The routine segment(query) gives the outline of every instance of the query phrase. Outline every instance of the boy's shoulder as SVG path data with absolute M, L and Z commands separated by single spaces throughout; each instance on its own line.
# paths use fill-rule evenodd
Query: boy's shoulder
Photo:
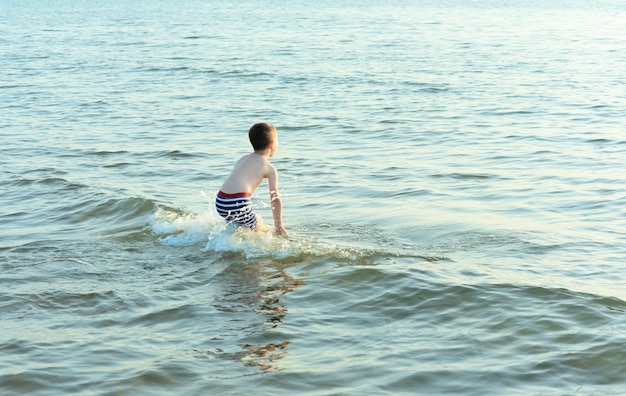
M 243 156 L 239 159 L 238 164 L 241 166 L 258 168 L 260 170 L 270 168 L 274 168 L 270 161 L 266 157 L 259 155 L 255 153 L 251 153 Z

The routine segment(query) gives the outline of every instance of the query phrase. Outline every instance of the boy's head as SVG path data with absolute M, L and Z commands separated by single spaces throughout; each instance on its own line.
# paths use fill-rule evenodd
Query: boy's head
M 276 128 L 272 124 L 268 123 L 257 123 L 252 126 L 249 131 L 249 138 L 252 145 L 255 151 L 264 150 L 270 146 L 272 142 L 276 140 L 277 134 Z

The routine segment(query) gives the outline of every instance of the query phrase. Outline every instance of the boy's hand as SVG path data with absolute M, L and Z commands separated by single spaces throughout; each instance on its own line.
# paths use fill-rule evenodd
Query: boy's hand
M 276 226 L 275 229 L 275 235 L 280 236 L 287 236 L 288 234 L 285 228 L 281 226 Z

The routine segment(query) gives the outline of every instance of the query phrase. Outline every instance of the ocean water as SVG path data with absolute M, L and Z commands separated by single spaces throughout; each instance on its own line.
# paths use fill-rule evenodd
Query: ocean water
M 626 395 L 626 144 L 626 4 L 622 1 L 326 1 L 311 2 L 243 1 L 1 1 L 0 12 L 0 395 L 301 394 Z M 273 161 L 279 171 L 288 239 L 227 227 L 213 209 L 213 197 L 238 157 L 249 152 L 247 129 L 258 120 L 276 124 L 281 144 Z M 271 220 L 266 183 L 252 197 L 259 215 Z

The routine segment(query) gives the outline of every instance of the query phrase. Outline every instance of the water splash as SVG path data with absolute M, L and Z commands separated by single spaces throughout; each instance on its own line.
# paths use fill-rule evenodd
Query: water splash
M 286 237 L 279 237 L 274 235 L 269 227 L 262 222 L 259 230 L 253 230 L 228 224 L 214 212 L 192 213 L 181 212 L 173 209 L 159 207 L 152 217 L 150 226 L 153 234 L 158 236 L 158 240 L 162 245 L 175 247 L 199 245 L 204 244 L 203 250 L 212 252 L 223 253 L 227 252 L 242 254 L 246 259 L 263 258 L 268 258 L 280 260 L 289 259 L 299 259 L 320 257 L 335 258 L 346 260 L 360 260 L 364 258 L 381 255 L 385 256 L 390 253 L 351 245 L 347 242 L 343 245 L 320 239 L 313 236 L 305 229 L 301 230 L 304 235 L 300 235 L 293 233 Z
M 226 226 L 223 221 L 210 212 L 197 214 L 193 213 L 184 213 L 171 209 L 159 207 L 152 217 L 150 226 L 153 234 L 159 236 L 159 242 L 164 245 L 169 246 L 189 246 L 206 241 L 207 235 L 218 232 Z

